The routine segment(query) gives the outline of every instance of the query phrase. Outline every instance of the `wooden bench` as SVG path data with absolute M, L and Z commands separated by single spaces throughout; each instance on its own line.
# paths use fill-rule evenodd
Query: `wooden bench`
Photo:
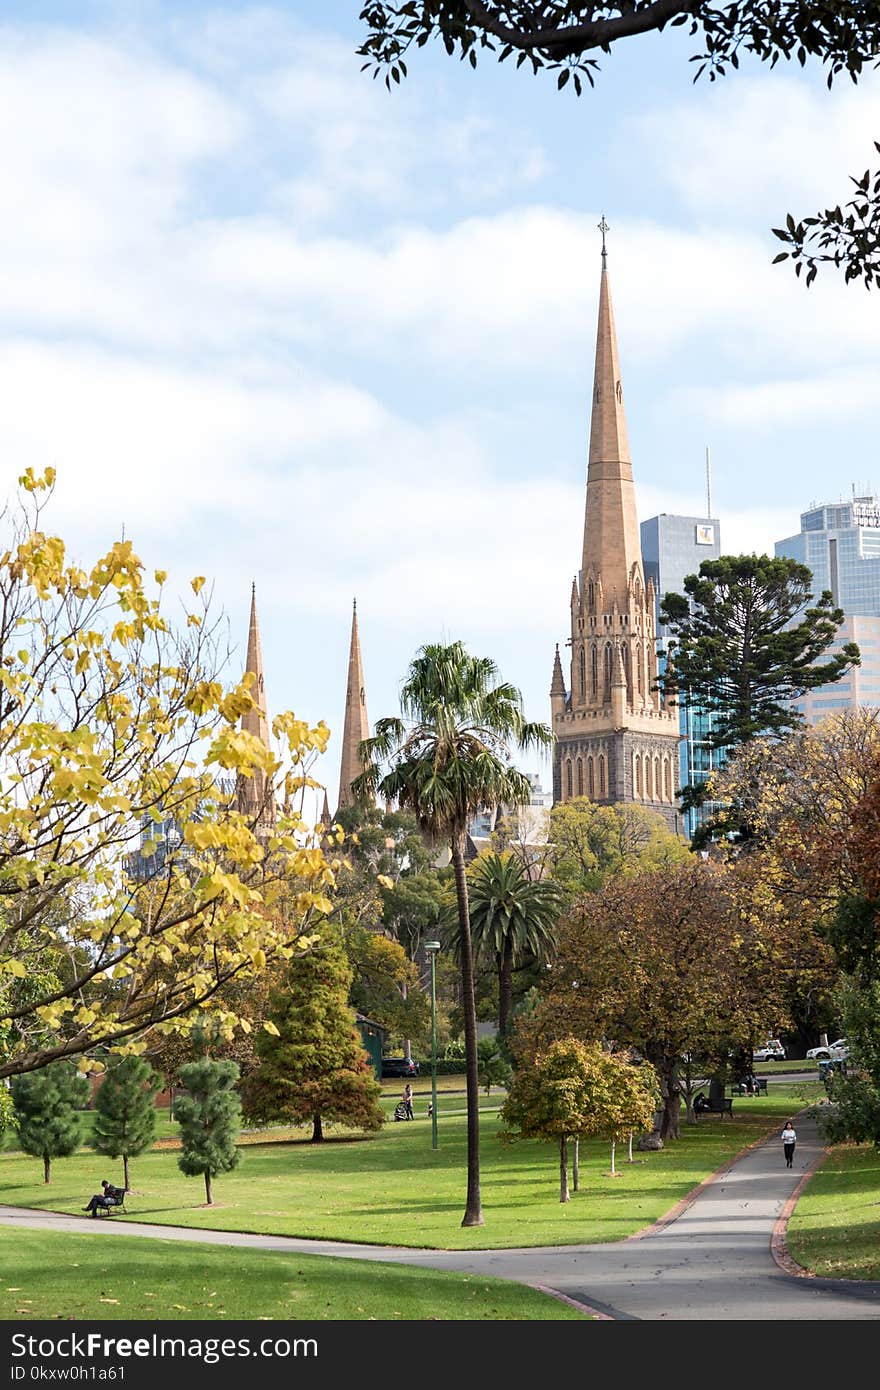
M 695 1116 L 702 1114 L 719 1114 L 723 1117 L 726 1113 L 732 1117 L 733 1099 L 720 1097 L 712 1099 L 706 1097 L 701 1091 L 695 1096 L 693 1106 Z

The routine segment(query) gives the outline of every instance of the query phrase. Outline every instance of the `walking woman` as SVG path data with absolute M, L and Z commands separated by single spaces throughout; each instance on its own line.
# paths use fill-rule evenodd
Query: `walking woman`
M 796 1142 L 796 1132 L 793 1127 L 791 1120 L 787 1120 L 781 1136 L 787 1168 L 792 1168 Z

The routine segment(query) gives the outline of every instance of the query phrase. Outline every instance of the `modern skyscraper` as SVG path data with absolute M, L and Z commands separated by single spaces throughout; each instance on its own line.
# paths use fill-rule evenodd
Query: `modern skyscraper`
M 352 782 L 364 772 L 364 763 L 359 752 L 359 744 L 370 737 L 370 732 L 366 706 L 363 665 L 360 646 L 356 603 L 355 599 L 353 610 L 345 710 L 343 730 L 338 805 L 337 810 L 350 806 L 353 801 L 351 789 Z
M 643 568 L 623 400 L 623 390 L 607 270 L 603 220 L 603 244 L 583 548 L 580 571 L 574 578 L 570 599 L 571 647 L 570 683 L 567 689 L 557 646 L 551 688 L 552 729 L 556 736 L 553 776 L 554 804 L 583 794 L 600 803 L 637 802 L 661 813 L 673 829 L 681 825 L 677 803 L 679 751 L 678 711 L 673 702 L 664 701 L 656 689 L 657 671 L 655 589 Z
M 642 523 L 640 529 L 642 553 L 646 579 L 653 582 L 656 594 L 658 633 L 661 643 L 665 642 L 667 634 L 659 624 L 659 609 L 663 596 L 669 592 L 684 594 L 684 580 L 689 575 L 698 573 L 702 561 L 720 558 L 720 525 L 717 518 L 673 515 L 663 513 Z M 679 714 L 681 738 L 679 771 L 680 785 L 698 785 L 721 764 L 722 754 L 708 743 L 712 716 L 688 704 L 680 693 Z M 692 835 L 701 817 L 700 812 L 692 808 L 685 816 L 688 831 Z M 710 811 L 708 806 L 701 809 L 704 817 Z
M 801 532 L 776 543 L 775 555 L 793 558 L 808 566 L 813 575 L 816 595 L 827 589 L 846 615 L 832 650 L 836 650 L 850 640 L 859 645 L 863 664 L 851 670 L 840 682 L 815 689 L 795 703 L 808 722 L 815 723 L 834 710 L 856 706 L 880 706 L 880 497 L 870 494 L 852 497 L 850 501 L 812 506 L 801 515 Z

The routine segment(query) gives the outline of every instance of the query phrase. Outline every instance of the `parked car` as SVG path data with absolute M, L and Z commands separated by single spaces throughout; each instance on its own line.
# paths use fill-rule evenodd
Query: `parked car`
M 420 1071 L 419 1062 L 402 1057 L 382 1057 L 381 1072 L 383 1079 L 418 1076 Z
M 849 1046 L 846 1038 L 841 1038 L 827 1045 L 823 1045 L 807 1050 L 805 1058 L 813 1060 L 823 1060 L 846 1061 L 849 1057 Z
M 786 1061 L 786 1050 L 778 1039 L 770 1039 L 761 1044 L 761 1046 L 754 1049 L 752 1054 L 754 1062 L 777 1061 Z

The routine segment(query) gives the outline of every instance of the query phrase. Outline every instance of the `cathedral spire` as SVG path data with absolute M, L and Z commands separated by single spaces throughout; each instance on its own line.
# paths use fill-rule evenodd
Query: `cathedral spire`
M 556 644 L 555 654 L 552 679 L 550 691 L 551 696 L 560 695 L 565 696 L 565 685 L 558 644 Z
M 252 591 L 245 672 L 253 675 L 254 679 L 249 689 L 255 705 L 243 714 L 241 722 L 242 730 L 254 736 L 267 748 L 271 748 L 266 698 L 263 660 L 254 584 Z M 243 814 L 263 822 L 274 823 L 275 815 L 274 803 L 271 796 L 267 799 L 266 773 L 256 768 L 251 778 L 240 777 L 237 797 L 239 808 Z
M 603 266 L 601 274 L 594 378 L 583 554 L 583 572 L 600 576 L 606 597 L 610 602 L 615 593 L 620 607 L 625 606 L 632 564 L 641 564 L 640 539 L 624 408 L 619 357 L 606 261 L 605 233 L 608 229 L 603 217 L 601 227 L 603 239 Z
M 353 609 L 345 711 L 343 731 L 338 808 L 342 809 L 351 805 L 354 800 L 351 790 L 351 784 L 364 770 L 364 764 L 359 752 L 359 744 L 370 736 L 365 697 L 364 678 L 355 599 Z

